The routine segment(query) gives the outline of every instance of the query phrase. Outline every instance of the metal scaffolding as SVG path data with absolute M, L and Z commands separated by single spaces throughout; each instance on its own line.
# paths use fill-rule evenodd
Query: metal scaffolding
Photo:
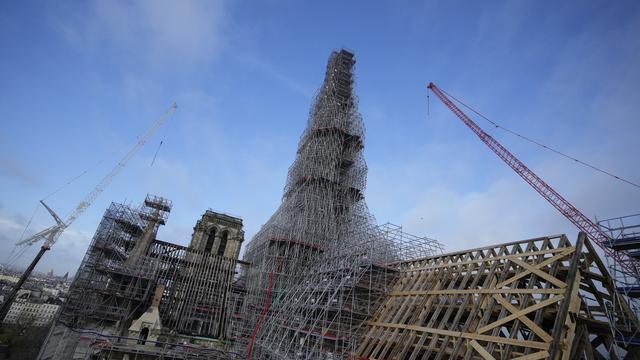
M 229 349 L 232 336 L 234 294 L 244 291 L 234 281 L 238 265 L 236 259 L 157 240 L 156 235 L 159 226 L 165 223 L 172 204 L 167 199 L 148 195 L 143 205 L 139 208 L 113 203 L 106 211 L 70 288 L 69 297 L 41 353 L 41 359 L 63 359 L 80 358 L 99 355 L 106 359 L 119 359 L 124 353 L 141 354 L 156 352 L 170 360 L 176 344 L 185 347 L 190 337 L 197 337 L 215 348 L 191 346 L 187 351 L 204 359 L 218 359 Z M 162 329 L 152 347 L 139 345 L 128 332 L 129 326 L 149 308 L 155 289 L 163 288 L 159 305 L 159 313 Z
M 436 240 L 409 236 L 393 225 L 377 226 L 364 201 L 367 168 L 363 156 L 364 127 L 353 90 L 354 55 L 349 51 L 342 50 L 331 53 L 324 82 L 312 104 L 307 127 L 300 140 L 295 161 L 290 168 L 281 205 L 248 245 L 244 259 L 251 264 L 246 276 L 246 318 L 237 347 L 247 358 L 264 359 L 345 357 L 355 350 L 355 339 L 362 324 L 372 313 L 397 275 L 397 270 L 389 264 L 412 257 L 432 255 L 441 251 L 442 247 Z
M 68 301 L 61 314 L 61 319 L 67 323 L 82 326 L 88 323 L 107 327 L 118 321 L 124 326 L 125 322 L 135 314 L 135 310 L 149 297 L 153 290 L 158 262 L 156 258 L 144 255 L 159 227 L 165 223 L 172 204 L 165 199 L 148 196 L 143 206 L 137 209 L 121 204 L 112 203 L 105 213 L 99 225 L 71 286 Z
M 620 264 L 609 257 L 605 257 L 610 272 L 614 280 L 617 292 L 609 299 L 609 316 L 612 327 L 612 333 L 617 343 L 625 346 L 640 345 L 640 327 L 637 319 L 640 314 L 640 284 L 637 274 L 631 274 L 623 268 Z M 635 260 L 640 259 L 640 214 L 634 214 L 625 216 L 601 220 L 597 222 L 598 226 L 609 236 L 610 240 L 607 246 L 616 251 L 627 251 L 628 255 Z M 625 313 L 617 314 L 615 310 L 622 305 L 627 306 L 633 311 L 633 316 L 621 316 Z M 612 347 L 618 356 L 623 355 L 619 352 L 620 347 Z

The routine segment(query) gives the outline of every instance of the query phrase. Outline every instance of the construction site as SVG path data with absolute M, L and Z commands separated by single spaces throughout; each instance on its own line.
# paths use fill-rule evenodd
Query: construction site
M 237 259 L 244 236 L 241 219 L 208 210 L 196 224 L 190 246 L 186 247 L 158 240 L 156 236 L 159 226 L 164 225 L 171 208 L 171 201 L 149 194 L 139 208 L 113 203 L 105 213 L 71 287 L 69 297 L 41 352 L 41 358 L 67 359 L 76 358 L 105 358 L 122 359 L 132 354 L 133 358 L 155 358 L 160 355 L 183 354 L 177 358 L 189 358 L 219 352 L 215 347 L 220 347 L 233 338 L 235 308 L 232 304 L 242 301 L 243 290 L 234 286 L 238 270 L 245 264 Z M 177 348 L 166 344 L 184 344 Z
M 330 53 L 323 82 L 311 103 L 308 121 L 290 165 L 279 208 L 245 244 L 242 218 L 209 209 L 196 221 L 188 247 L 157 239 L 158 229 L 168 221 L 173 202 L 160 196 L 147 195 L 140 206 L 113 203 L 106 210 L 73 281 L 68 299 L 54 322 L 38 357 L 44 360 L 72 359 L 121 360 L 175 359 L 333 359 L 358 360 L 391 359 L 586 359 L 640 359 L 639 309 L 640 287 L 640 215 L 594 221 L 585 216 L 475 123 L 434 83 L 427 87 L 497 155 L 579 230 L 577 238 L 545 233 L 534 239 L 495 239 L 495 245 L 452 252 L 438 240 L 406 233 L 400 225 L 378 224 L 365 203 L 367 167 L 364 157 L 365 129 L 355 93 L 355 54 L 344 49 Z M 71 221 L 63 222 L 47 207 L 59 224 L 40 237 L 58 236 Z

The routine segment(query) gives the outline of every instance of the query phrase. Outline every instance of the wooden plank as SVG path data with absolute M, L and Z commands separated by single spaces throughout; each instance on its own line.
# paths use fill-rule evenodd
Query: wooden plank
M 481 296 L 474 303 L 472 311 L 468 314 L 466 319 L 460 330 L 466 332 L 475 332 L 475 330 L 488 322 L 493 315 L 496 308 L 495 300 L 489 296 Z M 511 261 L 500 261 L 491 263 L 496 266 L 492 268 L 491 275 L 486 277 L 485 281 L 482 287 L 489 289 L 495 288 L 497 284 L 506 279 L 511 273 L 509 265 Z M 527 243 L 524 252 L 521 244 L 513 244 L 513 246 L 501 246 L 497 254 L 495 248 L 488 251 L 492 256 L 517 255 L 524 253 L 530 253 L 536 250 L 535 246 L 531 243 Z M 457 339 L 455 343 L 453 354 L 468 359 L 472 354 L 472 349 L 465 348 L 463 352 L 463 344 L 467 343 L 461 339 Z M 491 348 L 495 345 L 490 343 L 487 347 Z
M 572 247 L 560 247 L 562 248 L 557 248 L 537 251 L 525 252 L 509 255 L 505 255 L 493 257 L 488 257 L 480 259 L 460 262 L 456 263 L 442 263 L 438 265 L 403 269 L 403 272 L 413 272 L 418 271 L 433 270 L 452 266 L 463 265 L 467 265 L 473 263 L 491 262 L 511 259 L 548 254 L 551 254 L 559 252 L 564 252 L 568 249 L 575 249 Z
M 542 329 L 531 320 L 525 315 L 524 315 L 517 318 L 521 321 L 526 325 L 542 339 L 546 342 L 550 342 L 554 339 L 547 332 Z M 508 301 L 499 295 L 494 295 L 494 298 L 504 307 L 513 314 L 519 312 L 519 310 L 508 302 Z
M 399 305 L 384 314 L 382 318 L 395 323 L 403 323 L 408 321 L 407 316 L 413 316 L 415 312 L 414 309 L 421 308 L 430 308 L 434 299 L 429 297 L 424 298 L 420 297 L 408 297 L 402 299 Z M 434 272 L 423 272 L 414 277 L 410 276 L 407 280 L 413 279 L 413 281 L 399 281 L 396 287 L 401 288 L 408 285 L 411 290 L 432 284 L 433 288 L 439 289 L 442 285 L 441 275 Z M 384 339 L 384 340 L 371 343 L 365 350 L 367 354 L 385 354 L 390 348 L 398 343 L 398 337 L 401 337 L 405 334 L 399 334 L 399 329 L 395 329 L 390 333 L 379 332 L 378 338 Z
M 564 294 L 566 290 L 554 288 L 544 289 L 528 289 L 520 288 L 516 289 L 508 288 L 503 288 L 501 289 L 480 289 L 458 290 L 430 290 L 408 291 L 393 291 L 388 294 L 390 296 L 405 296 L 428 295 L 453 295 L 476 294 Z
M 568 310 L 568 314 L 566 317 L 565 325 L 566 337 L 564 349 L 569 349 L 563 352 L 562 359 L 565 360 L 570 360 L 570 350 L 572 347 L 575 337 L 576 319 L 580 309 L 581 299 L 579 295 L 580 273 L 576 265 L 576 272 L 574 275 L 574 279 L 569 300 Z
M 530 294 L 517 295 L 519 296 L 509 295 L 504 295 L 509 305 L 515 299 L 517 303 L 513 306 L 520 310 L 524 309 L 534 301 L 541 301 L 549 298 L 549 294 L 543 294 L 539 297 L 535 297 Z M 530 273 L 528 276 L 509 285 L 512 288 L 519 288 L 524 285 L 527 289 L 532 289 L 536 287 L 545 288 L 550 288 L 552 284 L 538 278 L 536 274 Z M 527 326 L 517 318 L 507 330 L 512 338 L 518 338 L 520 334 L 524 340 L 533 340 L 537 335 L 531 330 L 528 335 L 522 334 L 521 328 Z M 569 244 L 562 241 L 562 236 L 555 247 L 549 238 L 541 242 L 540 246 L 540 250 L 559 249 L 566 249 Z M 508 345 L 504 347 L 504 351 L 501 355 L 502 358 L 507 359 L 513 357 L 512 353 L 520 354 L 517 356 L 530 353 L 527 351 L 522 352 L 523 349 L 519 349 L 513 346 Z M 534 312 L 532 322 L 540 327 L 541 321 L 541 316 L 546 308 L 542 308 Z M 560 262 L 556 262 L 551 264 L 547 271 L 551 276 L 556 276 L 555 270 Z M 537 265 L 546 260 L 544 255 L 534 257 L 532 265 Z M 492 331 L 495 334 L 503 330 L 500 326 Z M 507 309 L 503 307 L 503 311 L 500 312 L 501 316 L 506 316 Z M 523 267 L 518 267 L 518 272 L 527 271 Z M 529 319 L 530 314 L 525 316 Z M 529 244 L 535 246 L 537 244 Z
M 560 288 L 564 288 L 568 285 L 566 283 L 551 275 L 539 269 L 542 267 L 539 265 L 535 267 L 528 263 L 524 261 L 517 259 L 511 260 L 524 268 L 555 285 Z
M 427 319 L 426 327 L 436 327 L 440 329 L 445 328 L 448 324 L 448 320 L 456 306 L 452 306 L 447 299 L 440 298 L 440 303 L 433 309 L 423 309 L 415 321 L 409 322 L 415 324 L 423 324 Z M 465 287 L 471 277 L 477 279 L 476 263 L 472 263 L 467 266 L 465 271 L 457 271 L 454 276 L 450 277 L 449 286 L 445 291 L 451 291 L 455 287 Z M 391 358 L 395 357 L 406 360 L 408 351 L 412 351 L 407 360 L 415 360 L 419 354 L 419 349 L 414 348 L 410 348 L 409 344 L 415 344 L 416 332 L 406 332 L 401 340 L 405 343 L 401 351 L 397 352 L 395 351 L 390 354 Z M 425 354 L 421 355 L 423 357 L 429 357 L 432 351 L 437 349 L 437 344 L 440 339 L 436 336 L 433 336 Z M 483 255 L 471 253 L 466 253 L 464 260 Z M 421 336 L 417 344 L 421 347 L 427 339 L 427 336 Z M 443 342 L 440 348 L 446 348 L 446 344 Z M 446 308 L 444 316 L 439 315 Z M 485 264 L 483 262 L 479 267 L 484 268 Z M 436 325 L 439 318 L 441 323 Z M 458 280 L 462 277 L 462 280 Z
M 497 360 L 487 351 L 475 340 L 470 340 L 469 343 L 485 360 Z
M 563 251 L 559 254 L 536 265 L 534 268 L 540 269 L 561 259 L 574 252 L 576 247 L 568 247 Z M 500 288 L 517 280 L 529 274 L 527 272 L 523 272 L 508 279 L 495 286 L 496 288 Z
M 569 284 L 566 300 L 561 305 L 557 314 L 557 318 L 553 330 L 552 335 L 556 340 L 550 348 L 550 359 L 564 359 L 568 360 L 574 335 L 575 327 L 575 313 L 570 317 L 570 312 L 575 309 L 577 298 L 577 305 L 579 310 L 580 302 L 578 294 L 580 282 L 580 273 L 578 267 L 581 254 L 581 249 L 587 234 L 583 232 L 579 232 L 578 239 L 576 245 L 578 250 L 572 257 L 569 273 L 568 272 Z
M 481 248 L 476 248 L 458 251 L 444 254 L 440 255 L 434 255 L 415 259 L 407 261 L 397 261 L 389 264 L 396 264 L 406 262 L 419 262 L 431 260 L 454 255 L 458 255 L 466 253 L 479 251 L 489 249 L 492 247 L 479 247 Z M 506 247 L 518 244 L 531 243 L 547 240 L 556 240 L 562 236 L 562 234 L 555 235 L 523 240 L 509 242 L 507 243 L 501 243 L 494 246 L 493 249 L 502 247 Z
M 513 360 L 535 360 L 540 359 L 547 358 L 549 355 L 548 351 L 542 351 L 534 353 L 527 355 L 522 356 L 515 358 L 511 359 Z
M 484 313 L 481 317 L 471 323 L 467 330 L 476 330 L 495 320 L 494 315 L 499 309 L 498 319 L 508 315 L 507 310 L 500 306 L 493 297 L 488 297 L 483 305 Z M 525 270 L 521 267 L 509 260 L 502 263 L 502 270 L 499 277 L 491 288 L 495 288 L 495 283 L 499 284 L 508 278 Z M 542 251 L 548 250 L 546 244 L 549 240 L 543 240 L 541 248 L 535 243 L 527 243 L 524 252 Z M 515 244 L 512 249 L 512 254 L 518 254 L 523 253 L 522 246 L 526 244 Z M 521 280 L 517 280 L 510 285 L 511 288 L 522 288 L 520 284 Z M 489 335 L 496 336 L 501 335 L 501 328 L 497 328 Z M 504 327 L 508 332 L 517 327 L 519 322 L 517 321 L 511 325 L 511 329 Z M 492 352 L 497 344 L 487 344 L 487 350 Z M 471 352 L 467 351 L 465 355 L 465 359 L 469 359 Z M 509 345 L 505 346 L 498 346 L 502 349 L 510 349 Z M 532 258 L 544 258 L 545 255 L 539 255 Z
M 480 334 L 492 329 L 503 324 L 525 315 L 536 310 L 543 308 L 561 300 L 564 299 L 564 295 L 558 295 L 546 300 L 540 302 L 510 315 L 502 318 L 477 330 L 477 333 Z
M 478 312 L 482 304 L 483 300 L 479 300 L 475 297 L 467 296 L 465 302 L 465 308 L 459 308 L 452 324 L 446 325 L 450 328 L 456 328 L 465 332 L 470 325 L 470 321 Z M 482 282 L 481 288 L 493 288 L 497 282 L 496 271 L 501 263 L 499 262 L 482 262 L 480 268 L 482 271 L 482 276 L 477 274 L 472 283 L 472 287 L 475 288 Z M 442 346 L 436 355 L 436 359 L 440 360 L 448 355 L 453 358 L 456 358 L 464 343 L 463 339 L 445 336 L 442 342 Z M 505 246 L 499 246 L 497 253 L 495 248 L 487 251 L 478 251 L 477 254 L 483 258 L 501 256 L 509 252 Z M 472 302 L 472 308 L 470 312 L 466 311 L 466 307 L 469 301 Z M 453 342 L 453 348 L 449 347 L 449 342 Z M 485 270 L 488 266 L 489 268 L 485 273 Z
M 514 345 L 526 347 L 543 350 L 547 350 L 550 344 L 542 342 L 525 340 L 514 339 L 502 337 L 455 331 L 440 329 L 429 328 L 420 326 L 388 323 L 371 322 L 367 324 L 376 327 L 383 327 L 403 329 L 434 334 L 456 337 L 458 338 L 473 339 L 483 341 Z

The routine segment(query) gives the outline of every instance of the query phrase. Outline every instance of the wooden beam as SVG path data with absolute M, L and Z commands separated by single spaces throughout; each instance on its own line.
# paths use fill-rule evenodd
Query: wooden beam
M 539 352 L 534 353 L 527 355 L 522 356 L 512 359 L 513 360 L 535 360 L 540 359 L 547 358 L 549 355 L 548 351 L 541 351 Z
M 537 325 L 525 315 L 517 317 L 526 325 L 544 341 L 546 342 L 550 342 L 554 339 L 549 334 Z M 504 307 L 513 314 L 514 314 L 520 311 L 508 302 L 508 301 L 499 295 L 494 295 L 494 298 Z
M 568 276 L 569 286 L 567 290 L 567 298 L 561 305 L 556 322 L 555 322 L 552 334 L 556 340 L 552 345 L 550 349 L 550 360 L 563 359 L 568 359 L 575 329 L 575 321 L 569 318 L 570 310 L 575 315 L 576 307 L 579 311 L 580 303 L 579 294 L 578 294 L 580 282 L 580 273 L 578 269 L 578 265 L 586 235 L 584 232 L 580 232 L 576 244 L 576 253 L 572 256 L 571 267 Z
M 367 324 L 376 327 L 384 327 L 409 330 L 447 336 L 491 342 L 521 346 L 543 350 L 547 350 L 550 344 L 542 342 L 523 340 L 494 336 L 478 334 L 476 333 L 469 333 L 424 327 L 420 326 L 388 323 L 371 322 Z
M 405 296 L 428 295 L 455 295 L 478 294 L 564 294 L 566 290 L 554 288 L 544 289 L 525 289 L 519 288 L 515 289 L 511 288 L 502 288 L 500 289 L 479 289 L 457 290 L 454 289 L 450 290 L 428 290 L 406 291 L 393 291 L 388 294 L 390 296 Z
M 536 310 L 543 308 L 561 300 L 564 299 L 564 295 L 558 295 L 521 310 L 518 311 L 508 316 L 502 318 L 477 330 L 477 333 L 480 334 L 492 329 L 503 324 L 525 315 Z
M 534 266 L 531 265 L 521 260 L 517 259 L 512 259 L 512 261 L 525 268 L 531 272 L 535 273 L 553 283 L 559 287 L 566 287 L 566 284 L 556 278 L 551 276 L 547 273 L 540 270 L 540 269 L 565 257 L 573 252 L 576 248 L 568 248 L 568 250 L 561 253 Z M 500 288 L 515 281 L 529 274 L 526 272 L 522 272 L 502 282 L 495 287 Z
M 470 340 L 469 343 L 485 360 L 497 360 L 488 352 L 475 340 Z
M 493 257 L 488 257 L 466 261 L 458 262 L 450 262 L 452 261 L 443 262 L 437 265 L 419 267 L 403 269 L 403 272 L 413 272 L 418 271 L 433 270 L 441 268 L 449 267 L 453 265 L 459 266 L 485 262 L 490 262 L 513 259 L 540 255 L 551 254 L 559 252 L 564 252 L 568 249 L 574 249 L 571 247 L 563 247 L 557 248 L 544 250 L 524 252 L 510 255 L 505 255 Z

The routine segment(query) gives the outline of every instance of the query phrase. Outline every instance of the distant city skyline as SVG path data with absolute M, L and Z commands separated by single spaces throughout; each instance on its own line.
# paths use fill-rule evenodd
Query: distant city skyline
M 573 242 L 577 230 L 503 164 L 433 96 L 427 99 L 426 85 L 431 81 L 503 125 L 633 181 L 640 181 L 636 146 L 640 125 L 635 110 L 640 87 L 640 4 L 632 1 L 465 3 L 461 2 L 337 3 L 194 1 L 93 1 L 74 3 L 28 1 L 0 4 L 0 76 L 0 105 L 5 112 L 0 121 L 0 263 L 7 259 L 41 199 L 87 170 L 85 174 L 46 200 L 60 215 L 66 215 L 174 100 L 179 110 L 43 259 L 36 272 L 75 273 L 101 217 L 111 201 L 138 204 L 149 192 L 172 199 L 174 207 L 158 238 L 187 245 L 195 223 L 209 207 L 243 217 L 248 241 L 278 206 L 300 134 L 305 127 L 313 95 L 322 82 L 327 57 L 334 48 L 349 47 L 356 54 L 356 88 L 366 129 L 365 158 L 369 167 L 366 200 L 377 221 L 403 225 L 407 232 L 436 238 L 453 250 L 565 232 Z M 480 119 L 479 123 L 588 216 L 602 218 L 640 212 L 638 190 L 506 134 Z M 41 206 L 34 216 L 27 235 L 53 223 Z M 15 265 L 27 266 L 40 244 L 28 248 Z

